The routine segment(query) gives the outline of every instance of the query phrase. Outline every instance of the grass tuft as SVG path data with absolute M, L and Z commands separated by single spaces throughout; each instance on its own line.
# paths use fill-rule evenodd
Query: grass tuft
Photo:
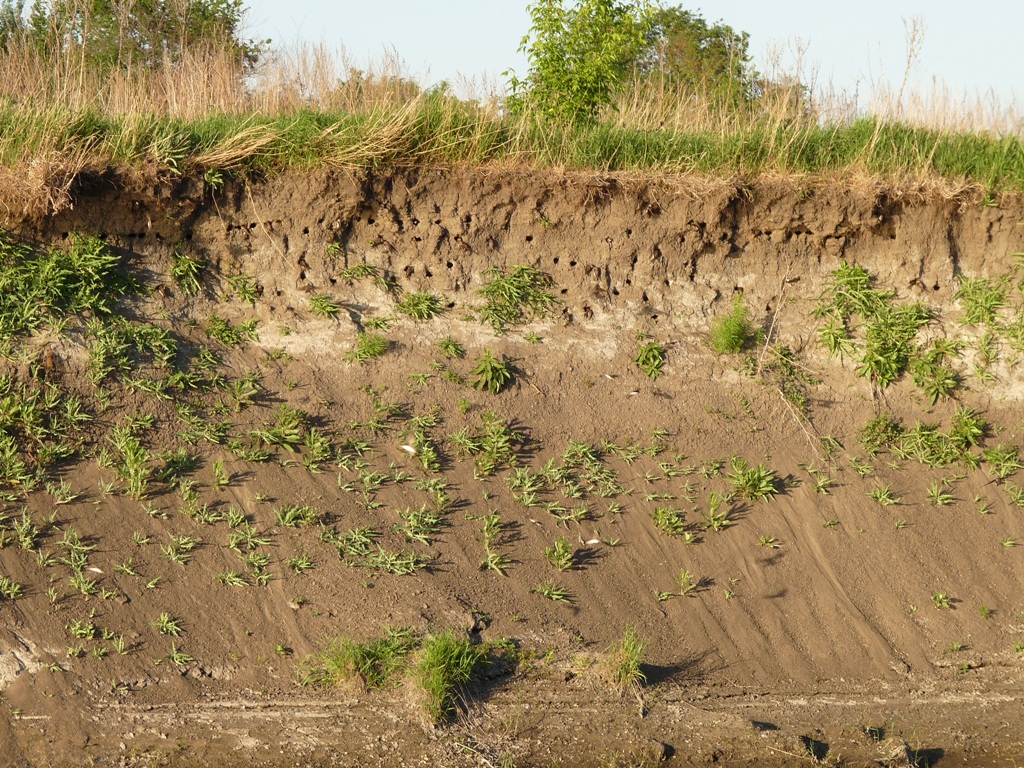
M 646 682 L 646 677 L 642 670 L 642 662 L 645 643 L 633 627 L 626 629 L 622 638 L 611 650 L 610 667 L 610 674 L 613 685 L 621 697 L 630 694 L 640 697 L 642 687 Z
M 315 685 L 321 687 L 332 687 L 344 680 L 358 677 L 368 689 L 384 688 L 394 676 L 406 669 L 409 654 L 419 645 L 419 641 L 410 630 L 389 628 L 384 638 L 361 644 L 349 638 L 341 638 L 331 643 L 327 650 L 309 657 L 303 663 L 301 681 L 302 685 Z
M 421 658 L 416 670 L 420 685 L 427 696 L 426 711 L 435 723 L 445 722 L 454 710 L 457 696 L 486 662 L 486 649 L 472 643 L 468 638 L 457 636 L 451 630 L 431 637 L 423 645 Z

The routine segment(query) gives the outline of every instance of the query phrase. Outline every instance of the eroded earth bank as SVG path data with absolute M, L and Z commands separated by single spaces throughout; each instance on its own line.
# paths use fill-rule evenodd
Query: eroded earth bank
M 1019 459 L 1024 338 L 1024 209 L 924 192 L 866 187 L 635 179 L 473 170 L 366 175 L 318 172 L 210 188 L 200 180 L 85 177 L 72 192 L 73 207 L 42 220 L 7 214 L 4 392 L 0 410 L 5 475 L 0 575 L 8 580 L 0 604 L 0 763 L 7 765 L 460 765 L 502 766 L 692 765 L 1005 765 L 1024 760 L 1024 491 Z M 17 270 L 53 251 L 115 254 L 118 271 L 97 276 L 102 296 L 72 301 L 80 286 L 16 312 Z M 336 638 L 369 641 L 411 629 L 408 662 L 378 689 L 364 676 L 318 686 L 316 657 Z M 485 656 L 444 717 L 432 717 L 416 671 L 426 638 L 450 630 Z M 629 629 L 645 642 L 640 688 L 615 686 L 616 647 Z M 475 387 L 486 355 L 509 372 L 497 393 Z M 715 351 L 731 337 L 740 352 Z

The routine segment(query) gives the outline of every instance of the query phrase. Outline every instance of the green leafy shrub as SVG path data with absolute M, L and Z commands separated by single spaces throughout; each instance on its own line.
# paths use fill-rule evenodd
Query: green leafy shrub
M 531 109 L 546 117 L 568 121 L 589 120 L 608 104 L 626 80 L 644 49 L 653 26 L 652 10 L 645 4 L 607 0 L 582 0 L 567 7 L 564 0 L 538 0 L 527 7 L 532 21 L 530 33 L 524 37 L 519 50 L 527 56 L 530 68 L 525 81 L 510 73 L 508 106 L 513 115 Z
M 30 248 L 12 242 L 0 231 L 0 340 L 5 340 L 34 330 L 66 313 L 79 313 L 87 310 L 102 318 L 113 315 L 122 296 L 138 291 L 138 283 L 121 270 L 119 257 L 109 251 L 104 243 L 96 238 L 74 235 L 65 251 L 55 248 L 43 253 L 35 253 Z

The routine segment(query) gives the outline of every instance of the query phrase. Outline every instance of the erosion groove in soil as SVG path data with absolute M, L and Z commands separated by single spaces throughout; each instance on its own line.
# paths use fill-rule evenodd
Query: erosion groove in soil
M 39 250 L 68 243 L 74 233 L 99 236 L 148 288 L 122 304 L 126 317 L 168 329 L 181 341 L 181 370 L 195 370 L 202 344 L 214 349 L 227 382 L 256 371 L 264 390 L 246 407 L 216 409 L 223 390 L 157 397 L 123 379 L 109 382 L 105 409 L 89 381 L 88 318 L 72 318 L 63 332 L 37 332 L 2 366 L 14 382 L 49 381 L 81 396 L 96 417 L 78 455 L 49 470 L 81 495 L 60 506 L 40 486 L 5 503 L 0 574 L 26 586 L 24 597 L 0 601 L 1 765 L 253 765 L 548 765 L 725 764 L 980 765 L 1024 759 L 1020 682 L 1024 665 L 1024 539 L 1015 470 L 996 475 L 997 453 L 1021 444 L 1020 308 L 1024 303 L 1024 210 L 896 190 L 530 173 L 419 170 L 388 175 L 288 174 L 211 191 L 196 179 L 96 176 L 76 184 L 74 206 L 44 221 L 6 216 L 5 231 Z M 375 691 L 350 681 L 328 689 L 300 686 L 301 660 L 340 636 L 369 640 L 405 626 L 423 635 L 449 629 L 483 644 L 511 638 L 439 727 L 430 722 L 413 674 Z M 908 370 L 885 388 L 857 375 L 856 352 L 831 357 L 820 340 L 821 310 L 844 262 L 867 270 L 897 308 L 921 301 L 933 317 L 912 339 L 919 356 L 950 339 L 954 395 L 931 397 Z M 293 453 L 276 447 L 269 462 L 246 461 L 211 440 L 185 441 L 177 401 L 189 401 L 205 423 L 228 420 L 230 437 L 267 428 L 283 404 L 303 411 L 332 445 L 332 457 L 311 465 L 309 444 Z M 911 430 L 920 422 L 948 431 L 962 406 L 988 423 L 973 452 L 978 466 L 925 463 L 887 448 L 870 457 L 857 434 L 882 413 Z M 555 309 L 501 333 L 479 321 L 480 291 L 494 273 L 525 264 L 549 276 Z M 145 437 L 154 470 L 146 500 L 134 499 L 96 455 L 126 416 L 145 413 L 157 418 Z M 579 442 L 593 446 L 609 493 L 550 483 L 529 504 L 509 481 L 516 469 L 558 466 Z M 337 535 L 371 525 L 388 551 L 415 553 L 422 568 L 397 576 L 340 556 Z M 519 432 L 516 463 L 489 474 L 449 436 L 483 434 L 491 418 Z M 37 550 L 57 554 L 69 529 L 90 546 L 91 573 L 110 599 L 74 593 L 64 565 L 40 566 Z M 630 627 L 645 640 L 645 686 L 620 697 L 608 677 L 612 649 Z M 268 559 L 255 567 L 229 549 L 229 523 L 195 518 L 200 505 L 215 514 L 233 507 L 268 541 L 251 549 Z M 742 354 L 715 354 L 708 335 L 740 299 L 755 333 Z M 156 476 L 159 453 L 180 448 L 194 456 L 195 503 Z M 1006 288 L 990 324 L 965 324 L 964 278 Z M 712 500 L 731 491 L 728 475 L 765 466 L 775 495 L 728 498 L 716 524 Z M 485 349 L 511 364 L 512 381 L 497 394 L 472 388 L 474 365 Z M 447 482 L 443 519 L 412 537 L 407 511 L 436 504 L 430 480 Z M 69 628 L 90 622 L 126 639 L 128 654 L 113 653 L 74 638 Z M 419 323 L 397 309 L 400 296 L 419 292 L 440 297 L 442 314 Z M 229 348 L 207 336 L 213 315 L 235 328 L 255 320 L 257 338 Z M 169 276 L 177 251 L 205 262 L 194 296 Z M 364 333 L 380 333 L 390 349 L 363 364 L 345 359 Z M 56 513 L 33 548 L 18 548 L 14 526 L 24 513 L 38 523 Z M 633 360 L 647 341 L 664 350 L 661 377 L 646 377 Z M 184 564 L 160 554 L 182 534 L 199 542 Z M 378 429 L 367 429 L 382 399 L 402 406 Z M 240 300 L 231 280 L 252 275 L 253 305 Z M 307 525 L 283 523 L 287 506 L 313 509 Z M 437 344 L 448 336 L 467 350 L 464 359 L 444 357 Z M 543 582 L 565 589 L 570 602 L 543 599 Z M 436 469 L 420 466 L 424 443 L 440 451 Z M 506 573 L 480 568 L 492 545 Z M 484 517 L 499 515 L 501 533 L 487 540 Z M 365 470 L 390 477 L 369 490 Z M 385 283 L 356 276 L 368 264 Z M 372 449 L 354 459 L 353 441 Z

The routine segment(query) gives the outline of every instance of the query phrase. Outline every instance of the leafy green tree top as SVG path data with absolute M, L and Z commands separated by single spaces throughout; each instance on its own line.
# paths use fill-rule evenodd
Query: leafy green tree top
M 734 106 L 759 96 L 759 82 L 748 52 L 749 36 L 721 22 L 710 24 L 700 15 L 677 7 L 662 7 L 647 0 L 538 0 L 527 7 L 532 21 L 530 33 L 521 40 L 520 51 L 527 55 L 530 70 L 524 80 L 510 74 L 508 106 L 513 113 L 535 110 L 544 117 L 567 120 L 595 119 L 600 110 L 612 104 L 617 91 L 635 74 L 641 79 L 662 76 L 672 85 L 708 94 L 724 105 Z
M 175 63 L 186 51 L 207 48 L 227 49 L 241 64 L 248 67 L 255 63 L 268 41 L 247 40 L 242 38 L 243 0 L 49 0 L 34 0 L 25 15 L 25 0 L 0 0 L 0 47 L 5 47 L 15 38 L 26 38 L 47 52 L 59 53 L 80 45 L 90 63 L 105 69 L 135 66 L 151 69 L 165 62 Z
M 643 64 L 649 74 L 660 74 L 673 84 L 712 95 L 731 105 L 756 98 L 758 92 L 758 76 L 749 54 L 749 34 L 735 30 L 721 21 L 710 24 L 699 14 L 676 7 L 657 9 L 653 15 L 653 32 L 647 60 Z
M 594 118 L 601 108 L 610 103 L 618 86 L 630 72 L 647 46 L 652 28 L 651 6 L 646 2 L 619 2 L 615 0 L 582 0 L 567 8 L 564 0 L 539 0 L 527 7 L 532 21 L 531 33 L 523 38 L 519 49 L 528 57 L 530 69 L 525 81 L 510 73 L 508 107 L 514 112 L 530 108 L 549 118 L 573 120 Z

